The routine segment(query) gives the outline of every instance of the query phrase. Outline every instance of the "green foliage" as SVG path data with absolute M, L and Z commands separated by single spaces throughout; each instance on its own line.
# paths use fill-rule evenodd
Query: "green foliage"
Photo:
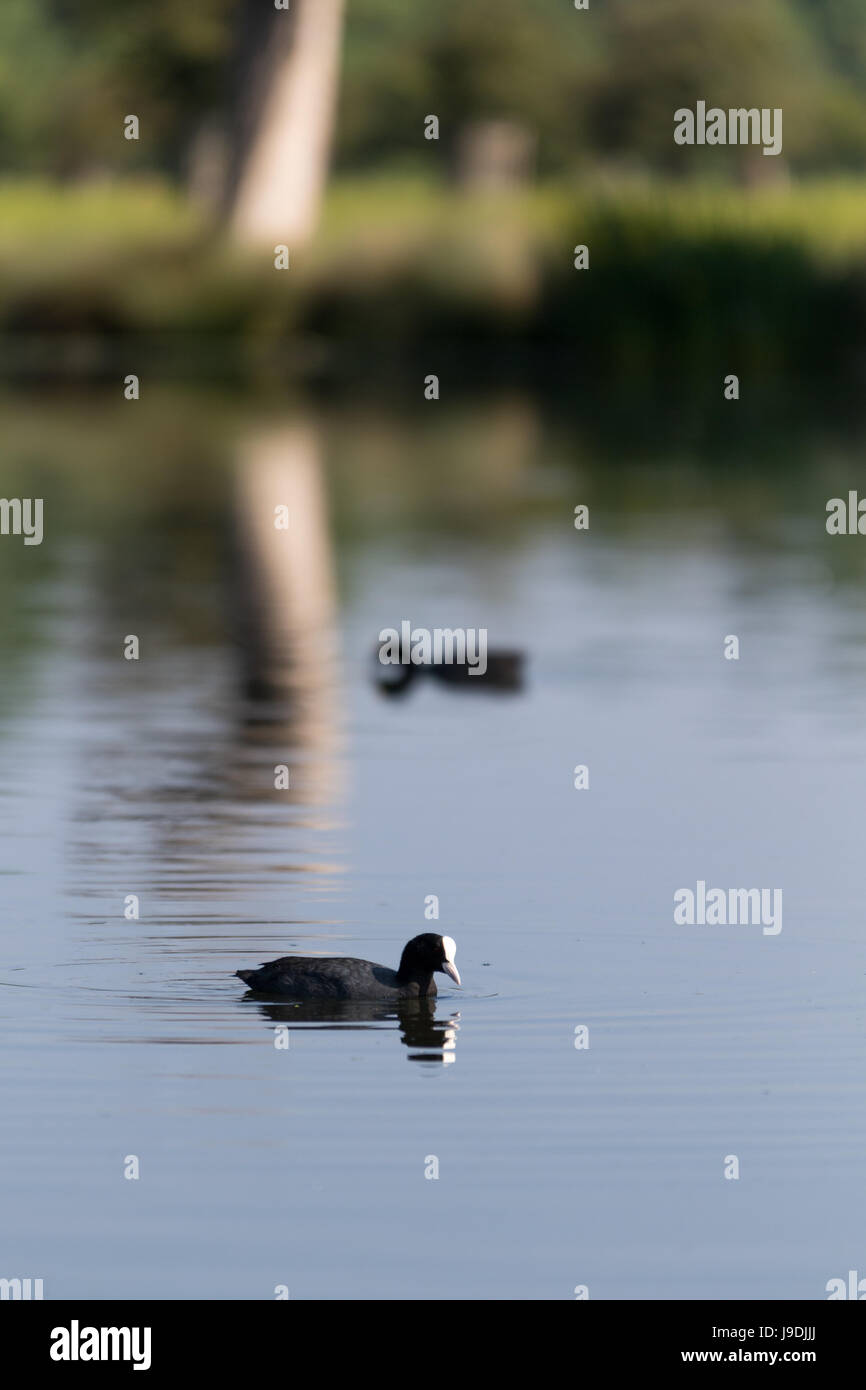
M 295 258 L 291 274 L 275 275 L 269 256 L 238 257 L 194 219 L 184 199 L 155 183 L 59 189 L 48 183 L 0 185 L 0 367 L 20 370 L 23 341 L 49 334 L 49 369 L 61 371 L 79 336 L 105 340 L 108 370 L 117 371 L 113 335 L 144 335 L 134 360 L 148 361 L 148 341 L 162 365 L 173 351 L 185 369 L 188 339 L 253 370 L 274 370 L 285 354 L 294 365 L 334 354 L 352 373 L 373 363 L 396 370 L 442 345 L 447 360 L 461 350 L 494 365 L 510 352 L 526 364 L 548 360 L 569 373 L 652 375 L 660 371 L 700 374 L 711 370 L 838 369 L 866 345 L 866 189 L 850 180 L 755 191 L 676 183 L 576 191 L 558 183 L 517 195 L 472 196 L 403 179 L 336 183 L 329 197 L 322 231 L 313 248 Z M 591 247 L 591 271 L 574 270 L 572 248 L 584 242 Z
M 441 0 L 435 5 L 407 5 L 404 0 L 358 0 L 349 7 L 338 152 L 340 162 L 349 166 L 371 166 L 384 159 L 417 154 L 424 117 L 431 113 L 440 116 L 442 154 L 448 158 L 460 129 L 469 121 L 516 116 L 540 137 L 542 167 L 568 162 L 575 148 L 575 130 L 581 106 L 581 93 L 598 47 L 596 30 L 591 24 L 577 33 L 580 17 L 562 0 L 472 0 Z M 437 147 L 428 145 L 422 151 L 428 163 Z
M 706 151 L 696 147 L 685 150 L 672 144 L 672 111 L 683 106 L 693 109 L 700 98 L 717 107 L 782 107 L 785 112 L 785 153 L 789 159 L 803 142 L 802 131 L 792 131 L 792 119 L 805 116 L 807 125 L 814 120 L 818 96 L 814 89 L 822 79 L 820 63 L 804 39 L 790 9 L 774 0 L 732 0 L 695 7 L 694 0 L 654 0 L 650 6 L 634 0 L 612 0 L 608 8 L 607 43 L 609 62 L 596 84 L 591 105 L 593 138 L 598 147 L 681 172 L 704 161 Z M 747 153 L 735 147 L 714 153 L 714 168 L 720 167 L 717 153 L 733 162 Z
M 178 150 L 194 122 L 220 99 L 233 32 L 237 0 L 180 3 L 176 0 L 147 0 L 147 4 L 126 4 L 111 0 L 4 0 L 0 8 L 0 140 L 4 168 L 66 176 L 107 169 L 128 171 L 140 166 L 176 168 Z M 141 118 L 141 139 L 137 142 L 122 140 L 123 117 L 131 112 Z
M 401 0 L 354 0 L 349 8 L 338 156 L 343 167 L 369 167 L 410 155 L 428 163 L 435 157 L 429 147 L 419 154 L 421 122 L 428 112 L 440 115 L 446 160 L 456 133 L 466 121 L 506 115 L 521 121 L 538 136 L 542 172 L 584 165 L 589 160 L 615 160 L 663 171 L 692 172 L 703 153 L 673 146 L 672 112 L 701 98 L 713 105 L 785 108 L 785 159 L 802 168 L 866 164 L 866 18 L 861 0 L 607 0 L 578 13 L 569 0 L 443 0 L 434 5 L 407 5 Z M 741 151 L 714 151 L 715 170 L 737 172 Z
M 409 163 L 448 172 L 456 138 L 469 121 L 506 117 L 520 122 L 537 137 L 542 175 L 611 161 L 688 174 L 701 153 L 672 146 L 672 112 L 701 98 L 717 105 L 785 107 L 785 159 L 799 169 L 862 168 L 866 162 L 866 11 L 862 0 L 595 0 L 588 12 L 575 11 L 572 0 L 348 0 L 337 149 L 338 168 L 368 170 Z M 103 169 L 126 173 L 144 168 L 179 172 L 191 134 L 213 112 L 228 114 L 229 79 L 242 29 L 270 0 L 1 0 L 0 13 L 0 156 L 4 169 L 73 177 Z M 737 151 L 714 151 L 715 171 L 741 173 Z M 121 141 L 122 119 L 129 112 L 141 117 L 141 141 Z M 433 113 L 442 121 L 440 145 L 421 140 L 424 116 Z

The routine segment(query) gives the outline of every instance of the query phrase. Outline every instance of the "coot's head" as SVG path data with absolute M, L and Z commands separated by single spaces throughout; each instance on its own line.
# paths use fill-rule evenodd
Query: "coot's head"
M 453 979 L 457 985 L 462 984 L 455 963 L 456 945 L 452 938 L 431 933 L 425 933 L 411 939 L 404 948 L 399 967 L 400 978 L 422 978 L 435 972 L 445 973 Z

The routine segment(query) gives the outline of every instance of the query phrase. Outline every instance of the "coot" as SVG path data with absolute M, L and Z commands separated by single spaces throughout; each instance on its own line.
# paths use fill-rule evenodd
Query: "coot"
M 434 972 L 447 973 L 459 986 L 461 982 L 454 960 L 456 945 L 452 938 L 427 932 L 410 940 L 404 948 L 397 971 L 365 960 L 338 957 L 318 958 L 288 956 L 263 965 L 257 970 L 240 970 L 235 973 L 256 993 L 290 996 L 297 999 L 368 999 L 393 1000 L 434 996 L 438 993 L 433 977 Z
M 491 689 L 499 691 L 517 692 L 523 689 L 525 657 L 521 650 L 490 650 L 486 656 L 486 670 L 481 674 L 478 668 L 459 663 L 449 664 L 435 663 L 384 665 L 379 661 L 377 648 L 375 669 L 375 680 L 381 692 L 388 696 L 403 695 L 416 677 L 427 674 L 452 687 L 465 691 Z

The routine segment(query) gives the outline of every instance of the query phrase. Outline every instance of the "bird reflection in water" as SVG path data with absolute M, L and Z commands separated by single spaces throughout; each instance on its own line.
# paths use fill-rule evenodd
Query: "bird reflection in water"
M 250 992 L 243 998 L 255 1001 L 265 1021 L 289 1028 L 358 1029 L 399 1027 L 402 1042 L 409 1050 L 408 1060 L 445 1065 L 456 1061 L 456 1041 L 459 1028 L 460 1013 L 456 1012 L 446 1017 L 435 1018 L 436 1000 L 427 998 L 387 1003 L 359 1000 L 336 1001 L 332 1000 L 263 1002 L 259 996 Z

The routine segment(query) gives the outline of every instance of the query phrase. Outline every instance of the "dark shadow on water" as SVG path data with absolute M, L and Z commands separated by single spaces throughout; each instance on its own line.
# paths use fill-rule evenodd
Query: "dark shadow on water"
M 458 1012 L 436 1019 L 436 1000 L 424 999 L 385 1003 L 373 1000 L 267 1001 L 251 990 L 242 999 L 256 1003 L 265 1022 L 288 1028 L 309 1028 L 363 1030 L 392 1026 L 399 1029 L 402 1043 L 410 1050 L 408 1060 L 446 1064 L 456 1061 L 456 1042 L 460 1016 Z

